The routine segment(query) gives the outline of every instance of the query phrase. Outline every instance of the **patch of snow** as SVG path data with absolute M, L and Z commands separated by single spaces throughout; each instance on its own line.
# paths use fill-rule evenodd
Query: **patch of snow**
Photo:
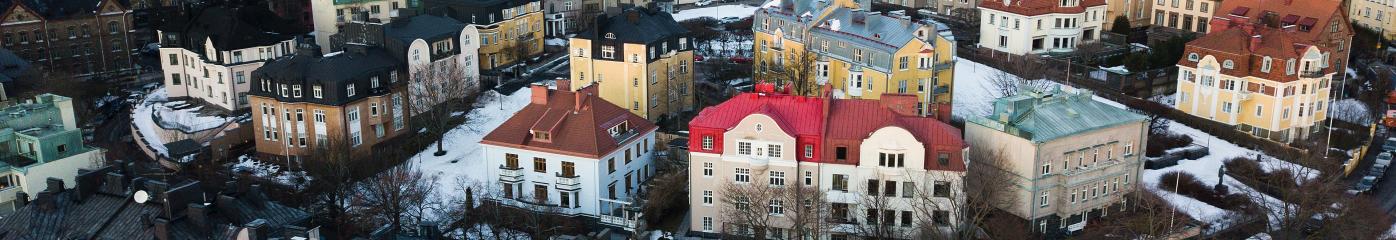
M 975 116 L 986 116 L 992 111 L 994 100 L 1000 97 L 991 81 L 994 77 L 1005 72 L 970 60 L 956 57 L 954 85 L 952 108 L 954 109 L 952 116 L 965 119 Z M 1033 80 L 1037 81 L 1047 81 L 1045 80 Z
M 168 101 L 166 89 L 158 88 L 148 94 L 138 103 L 131 113 L 132 123 L 150 148 L 160 156 L 169 156 L 164 146 L 165 142 L 162 138 L 166 129 L 176 129 L 186 132 L 194 132 L 206 130 L 221 126 L 229 122 L 230 118 L 214 116 L 200 116 L 197 111 L 202 107 L 186 108 L 184 101 Z M 175 109 L 173 108 L 185 107 L 185 109 Z
M 1099 69 L 1112 72 L 1120 74 L 1127 74 L 1131 72 L 1124 66 L 1122 65 L 1118 66 L 1110 67 L 1102 67 Z
M 490 239 L 513 240 L 530 240 L 529 236 L 525 233 L 510 229 L 496 229 L 493 226 L 485 224 L 477 224 L 468 229 L 456 229 L 450 233 L 454 239 Z M 495 231 L 497 230 L 500 232 L 497 237 Z
M 281 165 L 267 163 L 255 159 L 247 155 L 242 155 L 238 157 L 238 162 L 233 165 L 231 170 L 235 172 L 245 172 L 249 173 L 253 176 L 264 179 L 270 180 L 276 183 L 287 186 L 294 186 L 309 182 L 311 178 L 303 171 L 283 171 Z
M 684 10 L 672 15 L 675 21 L 681 21 L 703 17 L 712 17 L 718 19 L 729 17 L 743 18 L 750 17 L 760 8 L 742 4 L 740 5 L 725 5 Z M 779 0 L 773 1 L 778 2 Z
M 761 8 L 768 8 L 778 6 L 782 3 L 782 0 L 770 0 L 772 1 L 768 1 L 761 6 Z
M 343 51 L 335 51 L 337 52 L 333 52 L 325 54 L 322 57 L 326 58 L 336 56 L 343 53 Z
M 1357 77 L 1357 73 L 1354 68 L 1348 67 L 1345 72 L 1346 72 L 1346 75 L 1350 78 Z
M 443 147 L 447 150 L 447 154 L 440 156 L 435 156 L 436 146 L 430 146 L 410 159 L 416 163 L 425 174 L 435 174 L 440 177 L 442 186 L 438 188 L 438 195 L 448 199 L 464 199 L 464 187 L 459 184 L 485 183 L 489 181 L 486 169 L 488 168 L 482 158 L 481 147 L 479 143 L 485 135 L 492 131 L 530 102 L 531 91 L 524 88 L 510 95 L 495 97 L 478 102 L 475 109 L 466 114 L 468 118 L 472 118 L 471 125 L 459 125 L 445 133 L 442 140 Z M 469 182 L 456 181 L 463 178 Z M 492 91 L 485 94 L 498 94 Z
M 1367 105 L 1358 100 L 1349 98 L 1336 101 L 1330 103 L 1330 112 L 1335 113 L 1330 115 L 1332 118 L 1352 123 L 1355 123 L 1363 125 L 1368 125 L 1372 123 L 1372 115 Z
M 1396 239 L 1396 224 L 1393 224 L 1393 226 L 1387 230 L 1385 234 L 1384 233 L 1382 239 Z
M 839 31 L 841 27 L 841 21 L 838 19 L 831 19 L 829 25 L 830 23 L 830 30 L 837 31 Z
M 565 39 L 555 38 L 550 38 L 546 40 L 545 41 L 545 45 L 552 46 L 567 46 L 569 42 Z

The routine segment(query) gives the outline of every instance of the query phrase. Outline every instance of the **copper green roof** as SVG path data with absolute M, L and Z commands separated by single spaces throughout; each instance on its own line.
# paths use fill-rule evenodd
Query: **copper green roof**
M 1128 110 L 1095 100 L 1091 92 L 1084 90 L 1063 90 L 1059 88 L 1040 92 L 1028 92 L 1002 98 L 995 100 L 993 112 L 987 116 L 972 118 L 970 122 L 1036 142 L 1042 142 L 1124 124 L 1135 123 L 1146 121 L 1146 117 Z

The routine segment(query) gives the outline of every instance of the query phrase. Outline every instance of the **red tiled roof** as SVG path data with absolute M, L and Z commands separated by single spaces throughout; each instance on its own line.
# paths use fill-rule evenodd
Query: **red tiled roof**
M 619 148 L 623 143 L 612 137 L 608 131 L 612 127 L 624 122 L 640 136 L 656 130 L 657 126 L 647 120 L 624 109 L 589 94 L 586 89 L 580 90 L 581 94 L 563 90 L 539 90 L 540 86 L 533 86 L 533 102 L 508 119 L 499 127 L 485 136 L 481 143 L 592 158 L 598 158 Z M 531 131 L 550 131 L 551 140 L 547 141 L 535 141 Z M 639 137 L 631 137 L 623 140 L 633 140 Z M 542 94 L 547 96 L 536 96 Z
M 692 133 L 699 135 L 715 135 L 719 145 L 721 132 L 707 133 L 713 129 L 729 130 L 751 114 L 762 114 L 772 117 L 791 137 L 798 137 L 797 144 L 804 144 L 807 138 L 817 142 L 814 147 L 823 155 L 812 159 L 798 158 L 803 161 L 843 164 L 858 164 L 856 144 L 877 130 L 887 127 L 901 127 L 912 133 L 926 148 L 925 167 L 930 170 L 965 171 L 965 166 L 960 151 L 965 145 L 958 129 L 932 118 L 910 115 L 914 110 L 911 104 L 916 102 L 914 96 L 890 94 L 884 94 L 881 100 L 839 99 L 828 99 L 780 94 L 743 93 L 718 105 L 706 108 L 689 123 Z M 852 145 L 849 154 L 855 158 L 848 161 L 834 161 L 833 150 L 825 145 Z M 946 153 L 952 156 L 950 164 L 942 166 L 936 161 L 937 153 Z M 695 145 L 695 151 L 721 153 L 721 146 L 711 150 L 701 150 Z M 695 137 L 692 144 L 698 144 Z
M 1059 1 L 1055 0 L 982 0 L 978 7 L 1013 13 L 1026 16 L 1030 16 L 1054 13 L 1083 13 L 1088 7 L 1101 6 L 1106 4 L 1106 0 L 1080 0 L 1080 4 L 1074 7 L 1061 7 Z M 1006 1 L 1010 5 L 1004 5 Z
M 1189 60 L 1187 56 L 1194 53 L 1198 54 L 1200 58 L 1209 55 L 1215 57 L 1218 63 L 1223 63 L 1227 60 L 1231 60 L 1235 63 L 1232 69 L 1220 68 L 1222 74 L 1233 76 L 1254 76 L 1281 82 L 1293 81 L 1298 79 L 1298 74 L 1286 74 L 1287 60 L 1295 58 L 1297 62 L 1310 45 L 1298 33 L 1263 27 L 1255 27 L 1254 33 L 1248 33 L 1245 27 L 1237 27 L 1218 32 L 1214 32 L 1192 41 L 1187 44 L 1184 57 L 1179 60 L 1178 65 L 1197 68 L 1197 62 Z M 1268 73 L 1260 71 L 1263 60 L 1267 55 L 1272 58 L 1272 68 Z M 1327 72 L 1333 72 L 1332 67 L 1323 70 Z M 1255 36 L 1259 36 L 1258 42 L 1254 41 Z
M 772 117 L 790 136 L 807 135 L 818 135 L 822 127 L 822 114 L 823 101 L 818 98 L 777 94 L 742 93 L 720 104 L 704 109 L 688 124 L 692 127 L 703 127 L 719 129 L 730 129 L 749 115 L 758 113 Z
M 1346 13 L 1342 10 L 1342 0 L 1225 0 L 1219 1 L 1219 5 L 1212 21 L 1221 21 L 1222 26 L 1213 25 L 1215 29 L 1220 30 L 1233 19 L 1246 22 L 1259 22 L 1267 13 L 1271 13 L 1276 23 L 1294 22 L 1290 19 L 1297 20 L 1298 24 L 1312 27 L 1310 31 L 1298 31 L 1301 38 L 1311 42 L 1318 41 L 1331 32 L 1325 23 L 1332 22 L 1333 18 L 1341 18 L 1338 25 L 1343 28 L 1343 34 L 1352 34 L 1347 28 Z

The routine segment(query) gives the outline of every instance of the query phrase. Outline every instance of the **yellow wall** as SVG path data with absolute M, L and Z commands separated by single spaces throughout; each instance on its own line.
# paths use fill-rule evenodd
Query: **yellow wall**
M 596 83 L 598 93 L 603 99 L 652 121 L 658 121 L 661 116 L 672 116 L 681 112 L 693 110 L 693 55 L 691 50 L 675 51 L 673 55 L 660 57 L 652 62 L 646 62 L 648 51 L 647 45 L 627 43 L 616 54 L 622 54 L 623 62 L 593 59 L 590 39 L 572 38 L 569 44 L 570 50 L 571 85 L 573 91 Z M 638 58 L 638 62 L 631 61 L 632 56 Z
M 1330 89 L 1322 78 L 1299 78 L 1299 80 L 1283 83 L 1251 76 L 1237 78 L 1237 90 L 1233 91 L 1221 89 L 1222 79 L 1234 79 L 1230 76 L 1219 77 L 1212 86 L 1202 85 L 1200 76 L 1190 81 L 1185 79 L 1178 81 L 1175 108 L 1189 114 L 1237 126 L 1244 124 L 1274 132 L 1296 129 L 1308 129 L 1327 118 L 1325 112 Z M 1295 87 L 1294 96 L 1280 97 L 1264 94 L 1258 91 L 1246 93 L 1244 83 L 1258 83 L 1275 87 L 1274 94 L 1283 96 L 1285 87 Z M 1232 112 L 1223 112 L 1223 102 L 1233 102 Z M 1312 116 L 1306 112 L 1303 117 L 1299 116 L 1301 102 L 1305 109 L 1312 109 Z M 1192 67 L 1179 66 L 1180 77 L 1184 71 L 1199 72 Z M 1199 95 L 1207 89 L 1214 89 L 1216 93 Z M 1283 65 L 1276 65 L 1273 71 L 1284 71 Z M 1290 137 L 1299 137 L 1301 133 L 1292 130 Z M 1282 113 L 1286 107 L 1290 109 L 1287 117 Z M 1259 116 L 1256 112 L 1257 106 L 1263 109 Z M 1303 85 L 1309 85 L 1308 92 L 1304 91 Z M 1331 73 L 1323 76 L 1332 77 Z
M 521 44 L 527 47 L 529 51 L 525 58 L 541 54 L 543 50 L 544 24 L 544 16 L 539 5 L 536 2 L 515 7 L 520 12 L 526 12 L 522 15 L 508 20 L 501 21 L 492 25 L 478 26 L 481 38 L 490 37 L 487 45 L 483 40 L 479 50 L 479 66 L 481 71 L 487 71 L 499 67 L 506 67 L 516 62 L 515 55 L 512 49 L 518 48 Z M 523 40 L 519 40 L 517 33 L 521 29 L 525 32 Z
M 1377 1 L 1363 0 L 1350 1 L 1351 6 L 1349 15 L 1354 24 L 1370 29 L 1383 35 L 1383 38 L 1387 40 L 1396 40 L 1396 20 L 1392 19 L 1396 13 L 1396 5 L 1385 5 L 1381 2 Z

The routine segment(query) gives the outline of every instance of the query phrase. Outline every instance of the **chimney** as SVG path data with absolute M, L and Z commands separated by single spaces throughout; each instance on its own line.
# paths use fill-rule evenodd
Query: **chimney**
M 865 24 L 868 13 L 867 14 L 866 10 L 860 9 L 856 9 L 851 12 L 852 18 L 853 23 L 858 24 Z
M 1248 45 L 1248 47 L 1251 52 L 1254 52 L 1258 50 L 1258 48 L 1262 42 L 1262 36 L 1259 34 L 1255 34 L 1250 37 L 1249 47 Z
M 17 191 L 15 195 L 15 208 L 18 209 L 28 205 L 30 199 L 28 194 L 22 191 Z
M 104 184 L 101 189 L 103 193 L 118 195 L 125 195 L 127 191 L 127 181 L 124 175 L 120 173 L 114 172 L 109 173 L 105 174 Z
M 113 168 L 109 166 L 108 167 L 104 167 L 95 171 L 89 170 L 79 170 L 79 173 L 75 179 L 77 185 L 75 189 L 77 192 L 76 200 L 81 201 L 85 199 L 98 191 L 104 177 L 104 173 L 109 171 Z
M 162 218 L 156 218 L 153 222 L 153 232 L 157 240 L 171 240 L 170 232 L 170 228 L 171 228 L 169 220 Z
M 625 12 L 627 21 L 633 24 L 638 24 L 640 17 L 640 12 L 637 10 L 632 9 Z
M 546 85 L 539 84 L 536 83 L 532 85 L 531 84 L 530 88 L 532 92 L 531 100 L 530 104 L 535 104 L 546 105 L 547 103 L 549 91 Z
M 43 211 L 47 211 L 55 209 L 56 205 L 53 198 L 55 193 L 46 191 L 38 193 L 33 202 L 36 208 Z
M 318 58 L 322 57 L 321 51 L 319 46 L 313 43 L 299 43 L 295 50 L 297 55 L 304 56 L 308 56 L 314 58 Z
M 46 178 L 47 187 L 45 191 L 55 193 L 61 193 L 65 188 L 63 180 L 55 177 Z
M 186 212 L 186 217 L 193 225 L 202 230 L 206 230 L 209 226 L 208 223 L 208 206 L 198 203 L 189 203 Z
M 248 234 L 246 239 L 251 240 L 266 240 L 268 236 L 267 230 L 268 232 L 267 220 L 263 219 L 257 219 L 250 222 L 245 225 L 245 229 Z
M 562 78 L 558 77 L 560 78 L 555 79 L 555 83 L 556 87 L 557 90 L 566 91 L 572 91 L 576 90 L 571 88 L 571 80 Z
M 573 112 L 576 113 L 582 111 L 585 106 L 588 105 L 584 102 L 588 100 L 590 96 L 586 92 L 582 91 L 573 92 L 574 98 L 574 105 Z

